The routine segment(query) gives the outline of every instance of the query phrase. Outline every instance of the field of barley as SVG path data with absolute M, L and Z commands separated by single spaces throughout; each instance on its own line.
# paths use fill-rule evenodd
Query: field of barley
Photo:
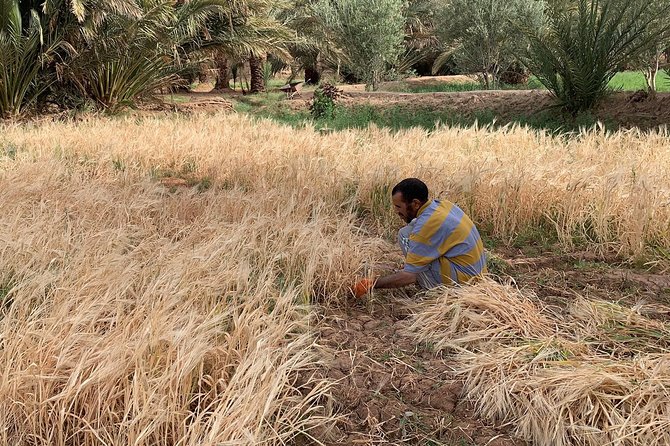
M 476 221 L 489 246 L 506 246 L 535 235 L 550 238 L 561 255 L 577 251 L 666 272 L 670 257 L 670 137 L 663 131 L 653 133 L 588 131 L 578 135 L 552 136 L 522 128 L 446 128 L 393 132 L 373 127 L 323 135 L 310 128 L 296 129 L 231 113 L 153 118 L 90 118 L 76 123 L 0 124 L 0 442 L 17 445 L 185 445 L 347 443 L 330 429 L 349 415 L 332 392 L 337 383 L 322 372 L 336 352 L 319 340 L 318 308 L 343 308 L 353 304 L 348 289 L 358 278 L 381 273 L 401 260 L 393 244 L 400 222 L 390 209 L 390 190 L 397 181 L 410 176 L 424 179 L 434 196 L 456 201 Z M 512 436 L 541 445 L 661 445 L 670 443 L 670 327 L 664 318 L 665 301 L 626 307 L 617 294 L 606 300 L 577 291 L 563 306 L 551 305 L 506 277 L 495 277 L 477 286 L 437 290 L 409 299 L 410 311 L 402 330 L 418 342 L 431 342 L 435 354 L 448 361 L 478 416 L 488 423 L 507 426 Z M 398 293 L 381 293 L 368 299 L 396 299 Z

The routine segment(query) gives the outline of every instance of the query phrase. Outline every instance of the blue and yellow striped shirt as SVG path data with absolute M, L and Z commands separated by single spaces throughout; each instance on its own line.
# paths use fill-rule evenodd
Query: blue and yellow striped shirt
M 472 220 L 456 205 L 448 201 L 433 200 L 426 203 L 419 209 L 413 229 L 410 235 L 404 270 L 413 273 L 420 273 L 428 270 L 431 263 L 438 260 L 440 264 L 441 279 L 443 284 L 466 283 L 486 272 L 486 255 L 480 235 Z

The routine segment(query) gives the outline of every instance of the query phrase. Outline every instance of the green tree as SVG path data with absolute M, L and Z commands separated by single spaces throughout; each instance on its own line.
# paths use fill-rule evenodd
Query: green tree
M 316 6 L 317 14 L 321 19 L 329 36 L 344 53 L 344 62 L 355 75 L 364 81 L 368 90 L 376 90 L 387 69 L 395 63 L 402 48 L 402 43 L 405 35 L 404 30 L 405 22 L 402 0 L 319 0 Z
M 514 23 L 523 23 L 530 29 L 537 29 L 542 26 L 544 18 L 542 2 L 535 0 L 451 0 L 438 12 L 436 32 L 443 49 L 441 54 L 434 63 L 433 71 L 436 72 L 453 56 L 459 69 L 468 73 L 477 73 L 487 89 L 499 87 L 501 73 L 516 61 L 515 53 L 526 45 L 527 41 L 519 36 L 514 27 Z
M 655 14 L 650 14 L 652 3 L 645 0 L 577 0 L 566 4 L 549 4 L 547 26 L 537 30 L 519 24 L 520 30 L 529 38 L 530 43 L 522 58 L 525 65 L 552 93 L 558 100 L 558 104 L 574 115 L 591 108 L 609 93 L 608 83 L 620 69 L 653 47 L 658 37 L 670 29 L 670 24 L 666 19 L 668 7 L 664 6 Z

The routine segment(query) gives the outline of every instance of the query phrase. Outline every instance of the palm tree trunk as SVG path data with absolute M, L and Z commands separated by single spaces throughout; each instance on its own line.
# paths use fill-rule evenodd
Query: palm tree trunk
M 265 90 L 262 67 L 263 62 L 263 58 L 251 55 L 249 59 L 250 71 L 250 93 L 257 93 L 261 92 Z
M 318 85 L 320 81 L 321 75 L 316 66 L 305 66 L 305 74 L 304 78 L 306 84 L 313 85 Z
M 657 91 L 656 86 L 656 80 L 657 74 L 660 68 L 660 53 L 655 54 L 655 60 L 644 70 L 645 74 L 645 78 L 648 88 L 648 92 L 651 97 L 655 97 Z
M 305 67 L 304 72 L 304 76 L 305 84 L 312 85 L 319 85 L 321 78 L 322 67 L 320 61 L 320 55 L 318 52 L 315 57 L 311 58 Z
M 215 61 L 217 73 L 215 88 L 215 90 L 230 90 L 230 69 L 229 62 L 227 58 L 221 54 L 217 54 L 216 60 Z
M 198 79 L 200 83 L 205 83 L 208 81 L 209 67 L 209 66 L 202 64 L 201 63 L 198 67 L 198 71 L 197 73 Z

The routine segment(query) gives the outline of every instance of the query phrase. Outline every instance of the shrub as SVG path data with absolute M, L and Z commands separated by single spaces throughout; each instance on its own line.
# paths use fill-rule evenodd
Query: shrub
M 329 83 L 325 83 L 315 90 L 313 99 L 309 108 L 312 115 L 315 119 L 332 119 L 335 114 L 336 101 L 341 95 L 341 91 L 333 85 Z

